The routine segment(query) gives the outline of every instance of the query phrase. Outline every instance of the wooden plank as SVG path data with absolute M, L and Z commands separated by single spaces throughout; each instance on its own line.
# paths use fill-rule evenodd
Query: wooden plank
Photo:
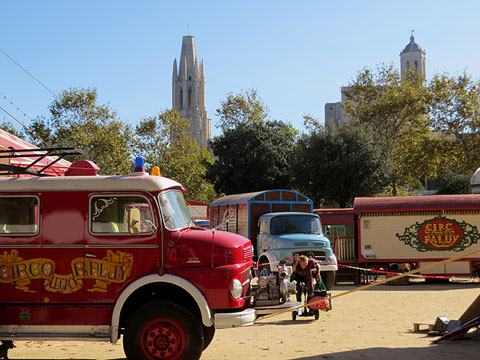
M 422 323 L 413 323 L 414 332 L 420 332 L 433 331 L 434 329 L 434 324 Z M 428 328 L 424 329 L 420 329 L 420 327 L 424 327 L 425 326 Z

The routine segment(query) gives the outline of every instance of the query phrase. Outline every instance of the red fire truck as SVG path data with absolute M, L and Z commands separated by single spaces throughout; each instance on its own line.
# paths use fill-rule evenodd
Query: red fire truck
M 13 340 L 92 340 L 116 342 L 122 336 L 127 359 L 163 359 L 198 358 L 213 338 L 215 329 L 239 326 L 254 322 L 256 314 L 248 298 L 253 254 L 251 242 L 242 236 L 198 227 L 193 223 L 183 196 L 185 189 L 172 179 L 146 174 L 139 158 L 134 171 L 130 176 L 93 176 L 96 172 L 91 162 L 75 162 L 65 176 L 47 176 L 41 171 L 2 165 L 5 176 L 0 178 L 0 341 L 9 343 Z

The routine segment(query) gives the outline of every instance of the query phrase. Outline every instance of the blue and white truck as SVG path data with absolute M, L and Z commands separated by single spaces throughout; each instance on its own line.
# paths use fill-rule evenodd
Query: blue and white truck
M 313 213 L 313 201 L 306 196 L 293 191 L 280 189 L 249 193 L 231 195 L 220 198 L 210 204 L 210 218 L 211 226 L 215 227 L 223 223 L 220 229 L 242 235 L 250 239 L 254 248 L 254 257 L 259 265 L 260 269 L 266 269 L 271 273 L 275 273 L 281 260 L 286 260 L 287 265 L 292 264 L 295 252 L 296 253 L 314 258 L 319 262 L 322 279 L 329 291 L 334 285 L 337 268 L 337 260 L 333 252 L 329 239 L 325 236 L 319 216 Z

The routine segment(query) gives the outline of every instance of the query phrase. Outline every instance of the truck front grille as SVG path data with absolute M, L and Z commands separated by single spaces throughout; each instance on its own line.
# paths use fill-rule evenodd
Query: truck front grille
M 315 250 L 308 250 L 304 251 L 299 251 L 294 253 L 298 253 L 300 255 L 304 255 L 308 257 L 312 257 L 318 261 L 325 261 L 326 259 L 326 255 L 325 251 Z M 293 254 L 292 257 L 294 256 Z

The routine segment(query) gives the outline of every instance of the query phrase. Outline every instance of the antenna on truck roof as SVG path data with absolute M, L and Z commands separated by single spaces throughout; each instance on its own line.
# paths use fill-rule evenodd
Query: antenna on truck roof
M 8 164 L 0 163 L 0 175 L 19 175 L 48 176 L 52 176 L 51 174 L 47 174 L 46 170 L 50 168 L 59 161 L 68 155 L 84 155 L 84 151 L 71 147 L 45 148 L 21 149 L 15 149 L 9 146 L 9 150 L 0 150 L 0 159 L 17 158 L 32 160 L 30 163 L 22 164 Z M 42 160 L 50 156 L 57 157 L 47 163 L 41 163 Z

